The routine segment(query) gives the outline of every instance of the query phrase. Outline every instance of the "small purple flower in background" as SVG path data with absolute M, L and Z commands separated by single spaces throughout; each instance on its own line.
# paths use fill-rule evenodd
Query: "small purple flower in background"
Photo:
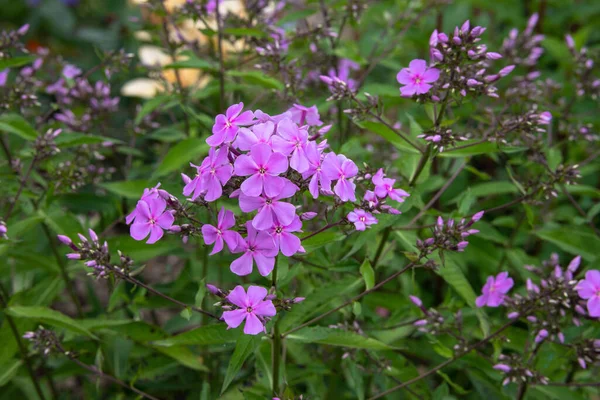
M 277 128 L 277 136 L 272 137 L 272 142 L 273 150 L 281 153 L 287 156 L 291 155 L 289 163 L 290 167 L 301 173 L 307 170 L 309 166 L 305 152 L 305 148 L 308 141 L 308 133 L 306 129 L 299 128 L 297 124 L 287 118 L 278 123 Z
M 243 151 L 249 151 L 255 144 L 262 143 L 272 146 L 271 140 L 275 129 L 275 124 L 271 121 L 265 121 L 267 122 L 256 124 L 249 129 L 247 128 L 240 128 L 236 141 L 234 143 L 235 147 Z
M 545 329 L 543 329 L 539 331 L 534 340 L 535 343 L 539 343 L 541 342 L 548 337 L 549 334 L 547 330 Z
M 227 298 L 231 303 L 241 308 L 224 312 L 222 316 L 229 328 L 237 328 L 245 321 L 244 334 L 255 335 L 265 330 L 264 325 L 264 317 L 272 317 L 276 315 L 276 310 L 271 300 L 264 300 L 268 293 L 265 288 L 257 286 L 250 286 L 246 292 L 243 287 L 238 285 L 229 294 Z
M 280 201 L 282 199 L 292 197 L 299 189 L 296 185 L 291 182 L 286 180 L 284 186 L 276 196 L 270 197 L 262 197 L 264 196 L 255 197 L 247 196 L 242 193 L 239 197 L 239 201 L 240 209 L 244 212 L 250 212 L 258 209 L 258 213 L 252 221 L 252 225 L 259 230 L 266 230 L 271 228 L 276 219 L 284 225 L 290 224 L 296 215 L 296 207 L 292 204 Z
M 263 192 L 269 197 L 273 197 L 279 194 L 285 184 L 285 179 L 277 175 L 287 171 L 288 167 L 288 162 L 287 157 L 280 153 L 272 152 L 270 146 L 263 144 L 258 144 L 252 147 L 249 155 L 240 155 L 236 160 L 234 166 L 236 176 L 251 176 L 242 183 L 241 188 L 242 193 L 248 196 L 255 197 L 260 196 Z
M 440 71 L 436 68 L 428 68 L 425 60 L 416 59 L 410 62 L 409 67 L 401 70 L 397 75 L 397 81 L 404 86 L 400 89 L 402 96 L 409 97 L 415 94 L 426 94 L 432 87 L 431 83 L 435 82 L 439 79 Z
M 301 126 L 305 125 L 314 126 L 320 126 L 324 123 L 320 120 L 320 116 L 317 107 L 314 105 L 310 107 L 303 106 L 298 104 L 294 104 L 287 112 L 291 114 L 291 118 L 293 122 Z
M 246 126 L 254 124 L 254 113 L 251 111 L 242 112 L 244 105 L 241 103 L 232 105 L 228 108 L 225 114 L 221 114 L 216 117 L 212 132 L 214 134 L 207 138 L 206 141 L 211 147 L 219 146 L 224 143 L 231 143 L 235 138 L 240 126 Z
M 238 242 L 238 246 L 234 253 L 244 252 L 242 256 L 232 262 L 230 268 L 232 272 L 239 276 L 244 276 L 252 273 L 253 262 L 255 262 L 259 271 L 262 276 L 266 276 L 273 270 L 276 256 L 278 252 L 273 239 L 266 231 L 258 231 L 253 227 L 251 221 L 246 222 L 247 233 L 247 237 Z
M 204 200 L 210 202 L 216 200 L 222 196 L 222 187 L 228 182 L 232 175 L 233 171 L 233 167 L 228 159 L 228 152 L 227 148 L 218 148 L 220 149 L 210 148 L 209 155 L 205 158 L 200 166 L 189 164 L 197 169 L 197 174 L 195 178 L 187 183 L 183 191 L 184 196 L 192 195 L 192 200 L 198 198 L 202 193 L 206 192 Z
M 356 185 L 348 179 L 358 175 L 358 169 L 354 162 L 343 155 L 337 155 L 333 153 L 328 153 L 323 162 L 322 169 L 325 176 L 329 181 L 337 180 L 334 190 L 335 194 L 343 201 L 356 201 L 355 192 Z
M 357 83 L 354 79 L 350 78 L 351 71 L 355 71 L 360 69 L 360 65 L 348 59 L 340 59 L 338 66 L 337 71 L 332 67 L 328 72 L 328 76 L 333 80 L 344 82 L 348 88 L 352 91 L 356 90 Z
M 208 245 L 215 243 L 215 245 L 210 255 L 216 254 L 222 250 L 224 241 L 226 243 L 230 251 L 232 252 L 236 250 L 239 241 L 244 240 L 239 233 L 229 229 L 235 226 L 235 220 L 234 213 L 222 207 L 218 215 L 217 227 L 207 224 L 202 226 L 202 232 L 205 243 Z
M 73 79 L 82 73 L 81 69 L 80 69 L 73 65 L 68 64 L 62 69 L 62 74 L 65 78 L 69 79 Z
M 476 302 L 476 307 L 482 307 L 486 306 L 491 307 L 498 307 L 504 302 L 505 294 L 513 287 L 514 283 L 513 279 L 508 277 L 508 272 L 502 272 L 495 277 L 492 276 L 488 277 L 486 283 L 482 289 L 482 296 L 477 297 Z
M 299 251 L 303 251 L 300 239 L 291 232 L 301 232 L 302 224 L 299 217 L 295 216 L 290 224 L 285 225 L 276 220 L 269 232 L 275 241 L 276 246 L 285 257 L 290 257 Z
M 582 280 L 577 284 L 576 289 L 580 298 L 587 300 L 587 306 L 588 312 L 591 317 L 600 317 L 600 271 L 596 270 L 591 270 L 586 272 L 585 279 Z
M 405 198 L 410 196 L 407 192 L 401 189 L 394 189 L 393 186 L 395 183 L 394 179 L 384 177 L 383 169 L 379 169 L 377 173 L 373 176 L 372 181 L 375 186 L 375 194 L 380 198 L 384 198 L 388 196 L 393 200 L 400 202 L 404 202 Z
M 4 87 L 6 85 L 8 77 L 10 70 L 11 69 L 7 68 L 1 71 L 0 72 L 0 87 Z
M 355 225 L 356 230 L 361 231 L 365 231 L 366 227 L 378 223 L 378 220 L 369 213 L 364 210 L 360 209 L 356 209 L 347 215 L 347 219 Z
M 150 234 L 147 244 L 152 244 L 161 239 L 164 233 L 163 230 L 167 230 L 172 227 L 174 220 L 173 214 L 169 211 L 165 211 L 166 203 L 162 198 L 156 198 L 145 201 L 139 200 L 136 207 L 138 213 L 133 224 L 130 226 L 130 235 L 136 240 L 143 240 Z
M 4 239 L 7 238 L 7 234 L 8 232 L 6 225 L 4 221 L 0 221 L 0 238 Z

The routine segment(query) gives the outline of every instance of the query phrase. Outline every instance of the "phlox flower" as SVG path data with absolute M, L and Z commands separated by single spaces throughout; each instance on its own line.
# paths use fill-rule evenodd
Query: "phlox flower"
M 225 242 L 232 253 L 236 249 L 239 241 L 243 240 L 240 234 L 234 230 L 230 230 L 235 224 L 235 220 L 234 213 L 222 207 L 218 215 L 217 227 L 208 224 L 202 225 L 202 233 L 205 243 L 208 245 L 215 243 L 211 255 L 218 253 L 223 249 L 223 243 Z
M 295 123 L 301 126 L 305 125 L 314 126 L 320 126 L 324 123 L 320 120 L 320 116 L 317 107 L 314 105 L 310 107 L 302 106 L 304 105 L 295 104 L 288 111 L 291 115 L 291 120 Z
M 378 223 L 378 220 L 369 213 L 362 209 L 356 209 L 347 215 L 347 219 L 355 225 L 356 230 L 361 231 L 365 231 L 366 227 Z
M 244 104 L 240 102 L 229 107 L 225 114 L 219 114 L 216 118 L 212 131 L 213 135 L 209 136 L 206 141 L 211 147 L 219 146 L 224 143 L 231 143 L 235 138 L 240 126 L 246 126 L 254 124 L 254 113 L 248 110 L 242 113 Z
M 256 110 L 254 113 L 255 117 L 258 121 L 259 122 L 263 123 L 269 121 L 270 121 L 276 124 L 277 123 L 282 120 L 286 118 L 292 118 L 292 114 L 288 111 L 284 112 L 284 113 L 272 116 L 260 110 Z
M 168 200 L 171 196 L 166 190 L 159 189 L 162 183 L 158 183 L 154 188 L 145 188 L 143 194 L 140 200 L 145 201 L 152 199 L 163 198 L 161 199 Z M 126 217 L 126 224 L 129 225 L 135 220 L 138 215 L 138 209 L 136 206 L 133 211 Z
M 272 138 L 273 150 L 279 152 L 287 156 L 291 155 L 289 165 L 295 170 L 301 173 L 305 171 L 308 167 L 308 161 L 305 152 L 305 148 L 308 141 L 308 133 L 306 129 L 301 128 L 291 120 L 285 119 L 278 123 L 277 128 L 277 135 Z
M 402 69 L 397 75 L 397 81 L 404 86 L 400 89 L 402 96 L 410 97 L 415 94 L 426 94 L 432 87 L 431 83 L 435 82 L 439 79 L 440 71 L 436 68 L 428 68 L 425 60 L 416 59 L 409 62 L 409 68 Z
M 249 155 L 240 155 L 236 160 L 234 164 L 236 176 L 250 176 L 241 185 L 241 190 L 245 195 L 253 197 L 259 196 L 264 192 L 269 197 L 273 197 L 279 194 L 285 183 L 284 178 L 277 176 L 287 171 L 288 167 L 288 162 L 287 157 L 280 153 L 272 152 L 271 148 L 266 144 L 257 144 L 252 147 Z
M 331 192 L 331 182 L 325 175 L 322 170 L 322 164 L 323 160 L 322 153 L 314 141 L 310 141 L 306 146 L 305 153 L 308 163 L 308 167 L 302 174 L 303 179 L 311 178 L 309 184 L 309 191 L 315 200 L 317 199 L 319 194 L 319 185 L 324 191 Z
M 267 289 L 257 286 L 249 286 L 247 293 L 242 286 L 237 285 L 227 296 L 227 300 L 238 307 L 238 309 L 224 312 L 222 316 L 229 328 L 237 328 L 245 321 L 244 334 L 255 335 L 265 330 L 264 325 L 264 317 L 272 317 L 276 315 L 276 310 L 271 300 L 264 300 L 267 295 Z
M 243 151 L 249 151 L 253 145 L 260 143 L 264 143 L 271 146 L 271 139 L 275 129 L 275 125 L 272 121 L 265 122 L 254 125 L 250 128 L 240 128 L 237 138 L 234 143 L 235 147 Z
M 487 279 L 486 283 L 483 287 L 481 296 L 477 297 L 476 302 L 476 307 L 482 307 L 486 306 L 491 307 L 498 307 L 504 302 L 505 294 L 513 287 L 514 283 L 513 279 L 508 277 L 508 272 L 501 272 L 496 277 L 490 276 Z
M 166 202 L 161 198 L 155 198 L 151 199 L 138 201 L 136 208 L 138 213 L 133 224 L 130 226 L 130 235 L 136 240 L 143 240 L 150 234 L 147 244 L 153 244 L 162 238 L 163 234 L 163 230 L 167 230 L 171 228 L 174 221 L 174 217 L 172 213 L 166 209 Z
M 284 256 L 289 257 L 293 255 L 299 251 L 303 251 L 300 239 L 291 232 L 301 232 L 302 223 L 299 217 L 295 216 L 290 224 L 283 224 L 276 219 L 272 227 L 269 231 L 275 242 L 276 248 L 279 249 Z
M 258 209 L 258 213 L 251 222 L 255 229 L 261 230 L 266 230 L 272 227 L 274 222 L 275 218 L 283 224 L 286 225 L 290 224 L 296 215 L 296 209 L 294 205 L 279 200 L 291 197 L 300 189 L 296 185 L 286 179 L 283 187 L 278 194 L 272 197 L 266 196 L 251 197 L 240 193 L 239 200 L 240 209 L 244 212 L 250 212 Z
M 216 200 L 222 196 L 222 187 L 228 182 L 232 175 L 233 171 L 233 167 L 228 159 L 228 149 L 223 147 L 218 149 L 212 148 L 209 150 L 209 154 L 203 161 L 200 166 L 189 164 L 197 169 L 197 175 L 185 185 L 183 192 L 185 196 L 191 196 L 192 201 L 197 199 L 200 195 L 204 193 L 204 200 L 210 202 Z
M 591 317 L 600 317 L 600 271 L 596 270 L 591 270 L 586 272 L 585 279 L 582 280 L 577 284 L 576 289 L 580 298 L 587 300 L 587 306 L 588 312 Z
M 351 71 L 355 71 L 360 69 L 360 65 L 348 59 L 340 59 L 338 66 L 337 71 L 333 68 L 329 69 L 328 74 L 331 79 L 336 79 L 339 81 L 344 82 L 351 91 L 355 91 L 357 85 L 355 80 L 350 77 Z
M 358 169 L 354 162 L 343 155 L 337 155 L 329 152 L 323 161 L 322 168 L 325 177 L 330 181 L 337 180 L 334 190 L 335 194 L 343 201 L 356 201 L 355 192 L 356 185 L 352 182 L 349 179 L 357 175 Z
M 372 177 L 372 181 L 375 186 L 375 194 L 380 198 L 384 198 L 388 196 L 393 200 L 400 202 L 403 202 L 405 197 L 411 196 L 405 191 L 401 189 L 394 189 L 393 186 L 396 180 L 388 178 L 385 178 L 385 174 L 383 173 L 383 169 L 379 169 L 377 173 Z
M 243 252 L 242 256 L 232 262 L 230 269 L 233 273 L 239 276 L 244 276 L 252 273 L 253 263 L 255 262 L 259 272 L 262 276 L 266 276 L 273 270 L 276 256 L 278 252 L 273 239 L 266 231 L 258 231 L 253 227 L 251 221 L 246 222 L 247 233 L 247 237 L 239 241 L 237 249 L 233 252 L 238 253 Z

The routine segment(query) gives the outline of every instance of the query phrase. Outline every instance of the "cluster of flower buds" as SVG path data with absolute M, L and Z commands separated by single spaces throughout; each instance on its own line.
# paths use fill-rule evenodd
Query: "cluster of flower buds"
M 444 324 L 446 321 L 444 317 L 436 310 L 432 308 L 426 308 L 423 304 L 421 299 L 415 296 L 410 295 L 410 301 L 415 305 L 422 311 L 425 316 L 425 318 L 416 321 L 412 324 L 417 327 L 419 331 L 429 333 L 435 335 L 445 330 Z
M 85 261 L 85 265 L 93 270 L 88 274 L 100 278 L 107 278 L 110 264 L 110 255 L 107 242 L 101 243 L 96 233 L 91 229 L 89 229 L 89 233 L 90 241 L 81 233 L 78 234 L 80 242 L 76 244 L 68 237 L 64 235 L 58 235 L 58 239 L 64 244 L 70 247 L 74 252 L 67 254 L 67 259 Z
M 51 156 L 56 154 L 60 151 L 56 145 L 55 140 L 61 133 L 63 129 L 49 129 L 46 133 L 37 137 L 35 142 L 35 146 L 36 156 L 39 160 L 44 159 Z
M 499 363 L 495 364 L 493 368 L 503 373 L 504 375 L 503 385 L 507 385 L 511 383 L 515 383 L 519 384 L 523 383 L 548 384 L 549 379 L 535 371 L 523 361 L 522 355 L 518 354 L 505 355 L 501 354 L 498 358 Z
M 436 224 L 433 229 L 433 237 L 423 240 L 417 240 L 417 247 L 420 251 L 422 255 L 427 255 L 432 253 L 436 250 L 456 251 L 461 252 L 467 247 L 468 243 L 466 239 L 470 235 L 478 233 L 479 231 L 471 228 L 473 224 L 482 218 L 484 211 L 480 211 L 467 220 L 463 218 L 458 223 L 453 219 L 444 220 L 440 215 L 438 218 Z
M 592 124 L 579 122 L 575 124 L 568 124 L 563 121 L 559 123 L 560 131 L 567 132 L 569 140 L 575 141 L 584 140 L 582 141 L 595 142 L 600 140 L 600 135 L 597 133 Z
M 490 141 L 514 145 L 527 145 L 533 147 L 540 147 L 548 128 L 551 124 L 552 120 L 552 114 L 547 111 L 541 112 L 535 107 L 534 107 L 520 115 L 515 115 L 507 114 L 501 119 L 500 128 L 493 131 L 489 138 Z
M 6 88 L 0 91 L 0 108 L 8 110 L 16 110 L 23 112 L 27 109 L 40 106 L 37 93 L 40 88 L 43 84 L 39 78 L 37 73 L 44 63 L 44 58 L 48 53 L 47 49 L 38 49 L 37 55 L 39 56 L 32 63 L 23 67 L 14 74 L 14 78 L 9 83 L 9 78 L 11 74 L 11 69 L 5 69 L 0 72 L 0 87 Z
M 593 99 L 597 99 L 600 94 L 600 79 L 594 73 L 595 62 L 589 53 L 587 48 L 583 47 L 581 50 L 577 50 L 573 39 L 570 35 L 566 35 L 566 42 L 569 49 L 574 58 L 575 66 L 576 90 L 577 96 L 589 95 Z
M 323 75 L 320 76 L 321 81 L 327 84 L 332 94 L 331 99 L 337 99 L 344 98 L 342 96 L 348 93 L 344 92 L 354 93 L 357 89 L 357 82 L 351 78 L 351 72 L 359 70 L 360 66 L 356 63 L 348 59 L 339 59 L 337 68 L 330 68 L 327 76 Z
M 47 356 L 57 350 L 58 339 L 53 331 L 46 329 L 40 325 L 36 331 L 29 331 L 24 333 L 23 338 L 31 342 L 34 350 L 45 356 Z
M 509 36 L 504 40 L 501 52 L 503 55 L 511 64 L 532 67 L 536 66 L 539 59 L 543 53 L 543 49 L 540 45 L 545 35 L 538 34 L 534 34 L 534 30 L 539 18 L 537 12 L 529 18 L 525 31 L 521 35 L 517 29 L 513 29 L 509 32 Z
M 589 339 L 582 342 L 576 345 L 577 356 L 577 360 L 582 369 L 587 369 L 588 365 L 592 365 L 596 364 L 600 362 L 600 340 L 596 339 Z
M 457 141 L 463 141 L 467 140 L 467 137 L 458 135 L 450 128 L 438 126 L 437 125 L 417 136 L 418 138 L 422 138 L 426 141 L 430 142 L 437 151 L 442 152 L 447 148 L 455 146 Z
M 558 197 L 558 193 L 556 189 L 556 185 L 571 185 L 576 183 L 581 177 L 581 175 L 577 164 L 573 165 L 569 165 L 559 164 L 556 169 L 548 174 L 549 175 L 547 179 L 539 183 L 539 189 L 541 194 L 546 200 Z
M 0 59 L 5 59 L 11 57 L 11 51 L 18 50 L 26 52 L 25 48 L 21 41 L 23 36 L 28 32 L 29 28 L 29 24 L 25 24 L 18 29 L 17 30 L 5 31 L 0 32 Z

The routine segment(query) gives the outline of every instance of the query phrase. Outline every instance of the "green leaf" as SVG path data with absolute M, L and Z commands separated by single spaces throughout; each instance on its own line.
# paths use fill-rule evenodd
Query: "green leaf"
M 260 343 L 261 337 L 257 335 L 243 335 L 238 340 L 234 351 L 229 363 L 226 374 L 221 391 L 221 394 L 223 394 L 242 367 L 247 358 L 254 353 Z
M 365 282 L 366 288 L 367 290 L 371 289 L 374 285 L 375 281 L 375 276 L 374 271 L 369 260 L 365 259 L 361 266 L 359 270 Z
M 361 121 L 359 122 L 355 122 L 356 125 L 364 129 L 368 130 L 377 134 L 389 142 L 400 151 L 406 152 L 414 154 L 420 154 L 420 152 L 408 143 L 396 133 L 385 125 L 381 123 L 369 121 Z
M 11 360 L 1 365 L 0 366 L 0 387 L 6 385 L 16 374 L 19 368 L 22 364 L 22 360 L 18 359 L 19 360 Z
M 194 57 L 185 60 L 177 61 L 173 63 L 166 65 L 163 69 L 180 69 L 185 68 L 206 70 L 213 71 L 217 71 L 218 67 L 216 64 L 209 60 L 202 59 Z
M 221 345 L 235 342 L 240 337 L 241 331 L 240 329 L 234 329 L 228 330 L 225 324 L 217 324 L 213 325 L 208 325 L 197 328 L 164 340 L 161 340 L 154 343 L 155 345 L 169 347 L 167 346 L 184 345 Z
M 106 137 L 73 132 L 66 132 L 61 134 L 55 139 L 55 143 L 61 148 L 65 148 L 89 144 L 97 144 L 105 142 L 113 142 L 118 143 L 122 141 L 118 139 Z
M 3 70 L 7 68 L 13 68 L 22 66 L 30 63 L 34 61 L 37 57 L 35 56 L 22 56 L 20 57 L 15 57 L 2 60 L 0 60 L 0 70 Z
M 171 172 L 182 169 L 182 167 L 191 161 L 200 159 L 206 155 L 209 147 L 203 139 L 195 138 L 189 138 L 177 144 L 170 149 L 153 175 L 153 178 L 157 178 L 165 175 Z
M 12 306 L 6 309 L 6 312 L 13 317 L 20 318 L 31 319 L 43 324 L 46 324 L 60 328 L 63 328 L 72 332 L 84 335 L 92 338 L 97 339 L 91 332 L 76 321 L 65 315 L 59 312 L 46 307 L 36 306 Z
M 244 37 L 248 36 L 260 38 L 266 38 L 267 34 L 262 30 L 254 28 L 227 28 L 222 31 L 226 35 L 230 35 L 238 37 Z
M 14 134 L 26 140 L 31 141 L 35 140 L 38 135 L 37 131 L 22 117 L 16 114 L 4 114 L 0 116 L 0 131 L 3 131 Z
M 342 240 L 346 237 L 344 234 L 330 230 L 328 230 L 317 234 L 307 239 L 302 241 L 302 244 L 305 249 L 307 254 L 312 252 L 318 248 L 330 243 Z
M 144 191 L 149 185 L 147 180 L 131 180 L 127 181 L 123 181 L 103 183 L 98 185 L 113 193 L 126 198 L 133 199 L 139 199 L 142 195 Z
M 152 348 L 165 355 L 176 360 L 181 364 L 189 368 L 200 371 L 208 371 L 208 369 L 202 362 L 202 357 L 193 353 L 191 350 L 184 346 L 173 346 L 169 347 L 153 346 Z
M 437 156 L 447 158 L 464 157 L 485 154 L 489 154 L 501 152 L 506 153 L 514 153 L 526 151 L 527 147 L 500 147 L 495 143 L 486 142 L 464 148 L 453 150 L 452 148 L 445 150 Z M 475 141 L 466 141 L 461 143 L 458 147 L 464 146 L 477 142 Z
M 144 117 L 152 112 L 159 107 L 164 111 L 169 109 L 178 104 L 178 100 L 169 95 L 160 95 L 146 101 L 143 105 L 141 109 L 138 113 L 135 120 L 136 125 L 140 124 Z
M 461 395 L 465 395 L 469 393 L 470 392 L 466 390 L 457 384 L 452 381 L 448 375 L 439 370 L 437 372 L 438 376 L 439 375 L 452 387 L 454 391 Z
M 598 249 L 600 249 L 600 239 L 592 233 L 587 231 L 582 227 L 574 228 L 563 226 L 563 227 L 551 229 L 546 229 L 535 232 L 538 237 L 553 243 L 563 250 L 575 255 L 580 255 L 585 259 L 591 262 L 595 261 L 598 257 Z
M 355 348 L 377 350 L 391 350 L 395 348 L 375 339 L 366 337 L 354 332 L 331 328 L 321 327 L 307 327 L 286 336 L 289 340 L 294 340 L 309 343 L 314 343 L 337 346 L 349 348 Z
M 255 71 L 228 71 L 227 75 L 232 77 L 236 77 L 241 79 L 248 84 L 260 86 L 268 89 L 283 90 L 284 88 L 283 83 L 276 79 L 267 75 L 263 72 Z

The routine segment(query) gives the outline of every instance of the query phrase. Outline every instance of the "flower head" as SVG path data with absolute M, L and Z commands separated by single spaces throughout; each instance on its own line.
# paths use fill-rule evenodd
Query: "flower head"
M 301 250 L 301 242 L 299 238 L 291 232 L 301 232 L 302 224 L 299 217 L 295 216 L 290 224 L 285 224 L 282 223 L 276 219 L 272 227 L 269 232 L 274 240 L 277 249 L 279 249 L 284 256 L 289 257 Z
M 143 194 L 140 200 L 143 201 L 147 201 L 153 199 L 162 198 L 160 199 L 166 200 L 170 198 L 171 196 L 167 191 L 160 189 L 161 184 L 159 183 L 153 188 L 145 188 Z M 136 207 L 126 218 L 126 224 L 131 224 L 137 218 L 138 214 L 138 208 Z
M 322 169 L 326 179 L 330 181 L 337 180 L 334 190 L 335 194 L 343 201 L 356 201 L 355 192 L 356 185 L 348 179 L 358 175 L 358 169 L 355 163 L 343 155 L 337 155 L 329 152 L 323 161 Z
M 314 126 L 320 126 L 324 123 L 320 120 L 320 116 L 317 107 L 314 105 L 310 107 L 303 106 L 298 104 L 294 104 L 288 111 L 291 115 L 291 120 L 295 123 L 301 126 L 305 125 Z
M 232 105 L 228 108 L 225 114 L 220 114 L 216 117 L 212 132 L 214 134 L 207 138 L 206 141 L 211 147 L 219 146 L 224 143 L 229 143 L 233 142 L 239 130 L 240 126 L 245 126 L 252 125 L 254 121 L 254 113 L 251 111 L 242 112 L 244 104 L 242 103 Z
M 289 119 L 284 119 L 277 124 L 277 136 L 272 137 L 273 149 L 276 151 L 290 157 L 290 166 L 295 170 L 301 173 L 308 169 L 308 161 L 305 152 L 305 148 L 308 141 L 308 132 L 306 129 L 298 127 L 298 125 Z
M 257 286 L 250 286 L 246 292 L 243 287 L 238 285 L 231 291 L 227 297 L 228 301 L 240 308 L 230 311 L 223 312 L 223 318 L 228 326 L 228 328 L 237 328 L 245 321 L 244 334 L 255 335 L 264 331 L 264 317 L 272 317 L 276 315 L 276 310 L 271 300 L 264 300 L 267 295 L 267 289 Z
M 230 268 L 233 273 L 239 276 L 244 276 L 252 273 L 253 263 L 255 262 L 259 271 L 262 276 L 266 276 L 273 270 L 276 256 L 278 252 L 273 239 L 266 231 L 258 231 L 253 227 L 252 222 L 246 222 L 247 233 L 247 237 L 239 241 L 235 253 L 243 252 L 242 256 L 232 262 Z
M 143 240 L 150 234 L 147 244 L 152 244 L 161 239 L 165 230 L 170 229 L 174 221 L 174 217 L 172 213 L 166 209 L 166 202 L 161 198 L 153 198 L 155 199 L 139 200 L 136 207 L 137 211 L 137 216 L 134 223 L 131 225 L 130 232 L 131 236 L 136 240 Z
M 243 151 L 249 151 L 253 145 L 260 143 L 264 143 L 271 146 L 271 139 L 274 133 L 275 125 L 272 121 L 268 121 L 254 125 L 250 128 L 241 128 L 238 132 L 237 138 L 234 143 L 235 147 Z
M 397 75 L 397 81 L 404 86 L 400 89 L 402 96 L 409 97 L 415 94 L 426 94 L 432 87 L 431 83 L 435 82 L 439 79 L 440 71 L 436 68 L 428 68 L 425 60 L 416 59 L 411 61 L 409 64 L 409 68 L 402 69 Z
M 273 197 L 279 194 L 285 184 L 284 178 L 277 176 L 288 170 L 288 162 L 287 157 L 280 153 L 273 153 L 269 145 L 263 143 L 254 145 L 250 151 L 250 155 L 240 155 L 236 160 L 234 164 L 236 176 L 251 176 L 242 183 L 241 188 L 242 193 L 248 196 L 255 197 L 259 196 L 264 192 L 268 197 Z
M 347 218 L 350 222 L 354 223 L 356 230 L 361 231 L 365 231 L 366 227 L 378 223 L 378 220 L 369 213 L 362 209 L 356 209 L 348 214 Z
M 512 278 L 509 278 L 507 272 L 502 272 L 495 277 L 492 276 L 488 277 L 486 283 L 481 290 L 483 294 L 476 299 L 476 303 L 477 307 L 481 307 L 485 306 L 492 307 L 498 307 L 504 302 L 505 294 L 512 288 L 514 283 Z
M 586 272 L 585 279 L 582 280 L 577 284 L 576 289 L 580 298 L 587 300 L 587 306 L 588 312 L 591 317 L 600 317 L 600 271 L 596 270 L 591 270 Z
M 273 226 L 275 219 L 284 225 L 290 224 L 296 215 L 296 210 L 293 204 L 280 201 L 282 199 L 292 197 L 299 189 L 296 185 L 286 179 L 284 185 L 277 195 L 272 197 L 266 196 L 251 197 L 244 194 L 240 194 L 239 199 L 240 209 L 244 212 L 250 212 L 258 209 L 258 214 L 253 218 L 252 225 L 259 230 L 265 230 L 269 229 Z
M 405 191 L 401 189 L 394 189 L 393 186 L 395 183 L 395 179 L 385 178 L 385 174 L 383 173 L 383 169 L 379 169 L 377 173 L 373 176 L 372 181 L 375 186 L 375 194 L 380 198 L 384 198 L 388 196 L 392 199 L 399 202 L 403 202 L 405 197 L 411 196 Z
M 204 193 L 204 200 L 210 202 L 216 200 L 222 196 L 222 187 L 228 182 L 232 175 L 233 171 L 233 167 L 228 159 L 228 149 L 223 147 L 218 149 L 212 148 L 209 151 L 209 155 L 205 158 L 200 166 L 189 164 L 197 169 L 197 175 L 185 185 L 183 193 L 186 197 L 191 195 L 191 199 L 194 200 Z
M 323 157 L 321 151 L 318 146 L 314 141 L 309 141 L 304 151 L 308 162 L 308 167 L 302 174 L 303 179 L 311 178 L 308 187 L 310 192 L 314 199 L 317 199 L 319 194 L 319 186 L 323 190 L 329 192 L 331 191 L 331 182 L 325 175 L 322 170 Z
M 213 250 L 210 254 L 212 255 L 221 251 L 223 247 L 223 243 L 225 242 L 231 252 L 236 250 L 239 241 L 243 240 L 239 233 L 229 229 L 235 226 L 235 220 L 234 213 L 222 207 L 218 215 L 217 227 L 208 224 L 202 225 L 202 232 L 205 243 L 209 245 L 215 243 Z

